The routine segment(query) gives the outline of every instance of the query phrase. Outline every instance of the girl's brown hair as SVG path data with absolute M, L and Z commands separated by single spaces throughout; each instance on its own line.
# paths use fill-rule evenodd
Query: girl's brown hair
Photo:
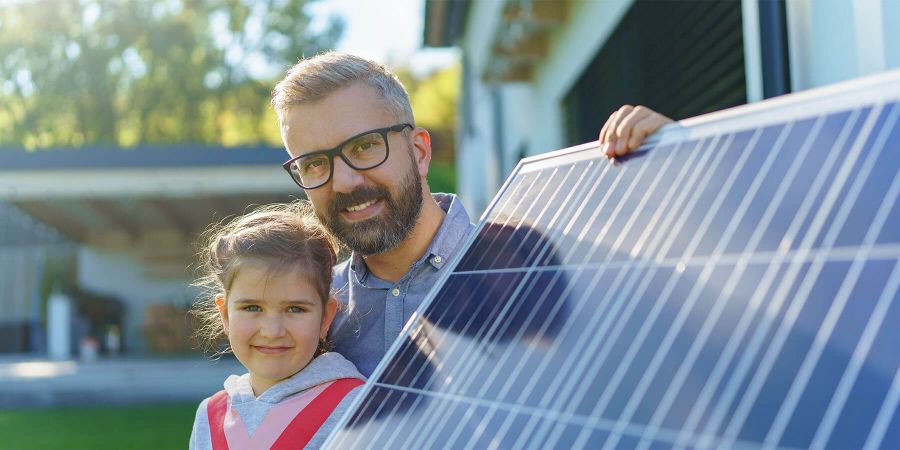
M 329 298 L 332 279 L 332 267 L 336 262 L 338 243 L 319 223 L 309 202 L 305 200 L 299 200 L 286 204 L 274 204 L 260 207 L 247 214 L 215 224 L 202 235 L 199 266 L 201 276 L 192 284 L 201 288 L 202 292 L 190 312 L 201 321 L 195 335 L 205 351 L 213 351 L 226 333 L 214 300 L 218 296 L 223 296 L 230 290 L 233 279 L 244 264 L 262 265 L 272 274 L 294 269 L 302 270 L 316 289 L 323 303 L 323 310 Z M 321 348 L 317 355 L 326 349 Z

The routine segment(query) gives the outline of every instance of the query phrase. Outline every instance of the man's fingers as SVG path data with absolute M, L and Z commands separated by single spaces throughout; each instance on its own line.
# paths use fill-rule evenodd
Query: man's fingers
M 650 109 L 642 106 L 637 106 L 632 109 L 631 113 L 620 119 L 616 132 L 617 142 L 615 148 L 615 156 L 622 156 L 631 152 L 638 148 L 649 135 L 654 133 L 662 126 L 673 121 L 669 118 Z
M 632 151 L 637 148 L 642 144 L 646 137 L 656 132 L 661 127 L 674 121 L 668 117 L 652 111 L 650 113 L 636 124 L 635 124 L 629 143 L 629 147 Z
M 608 144 L 606 151 L 606 156 L 611 157 L 616 156 L 618 147 L 621 145 L 617 132 L 623 119 L 629 115 L 633 111 L 634 107 L 631 105 L 624 105 L 615 112 L 609 118 L 601 131 L 600 138 L 600 142 Z
M 624 156 L 639 147 L 647 137 L 664 125 L 672 121 L 671 119 L 643 106 L 623 105 L 609 117 L 600 132 L 598 139 L 601 144 L 606 144 L 605 149 L 606 157 Z
M 604 124 L 599 134 L 598 139 L 599 144 L 605 144 L 606 142 L 608 131 L 610 127 L 610 123 L 613 121 L 614 113 L 607 120 Z
M 649 115 L 652 114 L 652 111 L 642 106 L 637 106 L 630 109 L 627 115 L 621 118 L 616 129 L 616 139 L 615 152 L 616 156 L 621 156 L 626 154 L 631 151 L 632 136 L 637 125 Z
M 610 121 L 608 118 L 602 129 L 598 137 L 598 141 L 600 145 L 600 149 L 605 152 L 607 151 L 607 147 L 605 147 L 606 143 L 606 137 L 607 133 L 608 125 Z
M 646 139 L 646 137 L 654 132 L 660 127 L 662 123 L 659 118 L 665 117 L 663 116 L 655 115 L 651 115 L 640 120 L 634 127 L 629 142 L 628 147 L 630 150 L 634 150 L 639 147 L 642 142 Z

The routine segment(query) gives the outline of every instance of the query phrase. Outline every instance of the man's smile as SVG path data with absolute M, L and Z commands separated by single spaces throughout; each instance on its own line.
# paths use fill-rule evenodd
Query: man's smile
M 378 214 L 382 209 L 384 202 L 380 199 L 374 199 L 368 201 L 347 207 L 342 212 L 343 218 L 350 221 L 358 221 L 370 218 Z
M 355 212 L 360 211 L 370 206 L 375 203 L 375 199 L 367 202 L 357 205 L 346 208 L 347 210 L 351 212 Z

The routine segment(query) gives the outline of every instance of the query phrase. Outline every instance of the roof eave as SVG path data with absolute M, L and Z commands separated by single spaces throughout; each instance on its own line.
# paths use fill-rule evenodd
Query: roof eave
M 423 47 L 448 47 L 456 45 L 463 32 L 465 21 L 469 8 L 469 0 L 425 0 L 425 25 L 423 31 Z

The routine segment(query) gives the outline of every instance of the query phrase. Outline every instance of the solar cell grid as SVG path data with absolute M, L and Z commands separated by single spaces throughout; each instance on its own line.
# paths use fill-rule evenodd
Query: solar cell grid
M 900 74 L 892 75 L 873 96 L 871 83 L 821 95 L 839 98 L 815 115 L 796 113 L 823 102 L 813 95 L 760 107 L 743 114 L 712 115 L 704 122 L 691 122 L 614 165 L 588 145 L 522 162 L 493 202 L 464 253 L 451 263 L 451 272 L 414 317 L 369 384 L 357 407 L 328 442 L 335 447 L 420 448 L 686 448 L 690 447 L 839 448 L 900 447 L 900 355 L 895 348 L 900 339 L 900 293 L 900 106 L 884 92 L 900 99 Z

